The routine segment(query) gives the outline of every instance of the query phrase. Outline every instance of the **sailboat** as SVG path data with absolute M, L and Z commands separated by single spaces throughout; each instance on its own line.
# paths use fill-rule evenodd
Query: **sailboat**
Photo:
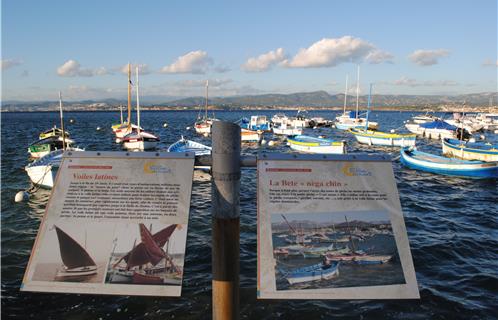
M 200 112 L 199 112 L 197 120 L 194 125 L 194 126 L 196 133 L 201 134 L 207 135 L 211 133 L 211 128 L 213 121 L 216 121 L 217 119 L 213 117 L 214 118 L 209 118 L 208 115 L 208 90 L 209 84 L 207 80 L 206 82 L 206 92 L 205 109 L 205 113 L 203 117 L 200 116 Z
M 122 105 L 119 106 L 120 112 L 120 123 L 112 125 L 111 128 L 113 132 L 114 132 L 126 123 L 124 122 L 123 115 Z
M 181 281 L 182 271 L 180 267 L 175 265 L 172 258 L 163 249 L 169 240 L 174 231 L 181 226 L 175 224 L 171 225 L 154 234 L 140 222 L 139 227 L 141 242 L 135 246 L 125 255 L 118 260 L 112 267 L 112 271 L 110 277 L 110 282 L 131 282 L 135 284 L 171 284 L 180 285 Z
M 121 139 L 123 139 L 125 135 L 126 135 L 139 128 L 140 127 L 136 125 L 131 123 L 131 66 L 129 62 L 128 64 L 128 104 L 127 121 L 121 124 L 119 127 L 113 128 L 114 133 L 117 139 L 117 142 L 121 142 Z
M 85 249 L 79 243 L 57 226 L 54 226 L 56 231 L 60 249 L 60 252 L 63 264 L 62 268 L 57 271 L 56 275 L 56 279 L 65 280 L 82 280 L 97 273 L 97 265 Z
M 49 152 L 33 162 L 27 165 L 25 169 L 32 183 L 35 185 L 47 188 L 51 188 L 54 186 L 55 178 L 58 169 L 62 159 L 63 154 L 65 150 L 79 151 L 83 151 L 82 149 L 70 147 L 67 145 L 65 134 L 62 138 L 62 145 L 60 149 L 56 149 Z M 61 129 L 64 130 L 64 124 L 62 108 L 62 103 L 61 94 L 59 91 L 60 122 L 61 121 Z
M 343 114 L 335 119 L 335 127 L 340 130 L 347 130 L 351 128 L 360 127 L 364 127 L 366 122 L 367 124 L 367 128 L 372 130 L 376 130 L 378 126 L 378 122 L 373 122 L 371 121 L 368 123 L 365 118 L 361 118 L 359 112 L 359 94 L 360 72 L 360 67 L 358 64 L 357 71 L 357 77 L 356 100 L 356 111 L 350 111 L 348 115 L 346 112 L 347 101 L 348 83 L 348 76 L 346 79 L 346 86 L 344 102 L 344 107 Z
M 349 132 L 353 134 L 357 141 L 360 143 L 371 145 L 386 146 L 396 146 L 400 147 L 413 146 L 415 145 L 416 138 L 416 134 L 409 134 L 391 133 L 378 131 L 368 130 L 369 122 L 369 118 L 368 120 L 370 109 L 371 99 L 372 83 L 370 85 L 367 108 L 367 116 L 364 128 L 354 127 L 356 128 L 350 128 Z
M 132 132 L 123 137 L 123 147 L 129 150 L 139 150 L 139 151 L 155 149 L 160 139 L 152 133 L 147 132 L 140 128 L 140 115 L 139 92 L 139 82 L 138 78 L 139 70 L 137 65 L 136 70 L 136 86 L 137 120 L 138 125 L 135 131 Z

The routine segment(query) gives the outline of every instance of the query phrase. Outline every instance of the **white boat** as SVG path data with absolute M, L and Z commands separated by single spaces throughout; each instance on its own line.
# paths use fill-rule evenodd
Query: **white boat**
M 428 113 L 427 113 L 423 115 L 419 115 L 412 117 L 412 122 L 418 124 L 440 120 L 440 118 L 435 116 Z
M 290 148 L 291 148 L 297 151 L 312 153 L 329 154 L 342 154 L 346 153 L 344 141 L 336 141 L 329 139 L 320 138 L 302 135 L 299 135 L 287 138 Z
M 306 127 L 306 119 L 302 117 L 289 117 L 282 113 L 278 113 L 273 116 L 271 120 L 273 128 L 278 127 L 285 125 L 291 127 L 295 127 L 302 128 Z
M 212 148 L 203 144 L 190 140 L 185 139 L 182 135 L 181 139 L 174 143 L 168 147 L 167 152 L 193 152 L 197 156 L 211 155 Z M 209 171 L 211 167 L 209 166 L 195 166 L 194 168 L 198 170 Z
M 207 80 L 206 82 L 206 90 L 205 109 L 205 113 L 202 117 L 198 113 L 198 118 L 194 124 L 194 128 L 197 134 L 208 135 L 211 133 L 212 122 L 219 120 L 214 117 L 214 113 L 212 118 L 208 117 L 208 90 L 209 84 Z
M 285 135 L 290 136 L 297 135 L 301 135 L 303 131 L 303 127 L 296 127 L 290 126 L 285 123 L 283 123 L 278 126 L 272 128 L 273 132 L 273 133 L 277 135 Z
M 112 128 L 117 140 L 116 142 L 122 142 L 122 139 L 127 135 L 139 129 L 144 130 L 137 125 L 131 123 L 131 66 L 129 62 L 128 64 L 128 100 L 128 107 L 127 120 L 126 122 L 122 122 L 119 126 L 113 126 Z
M 241 141 L 244 142 L 257 142 L 261 140 L 262 135 L 262 131 L 251 130 L 243 128 L 241 128 Z
M 156 148 L 160 140 L 158 137 L 151 133 L 140 130 L 140 111 L 139 94 L 139 90 L 138 65 L 136 68 L 136 92 L 137 114 L 137 121 L 138 127 L 135 132 L 132 132 L 123 137 L 123 147 L 129 150 L 138 151 L 151 150 Z
M 340 130 L 348 130 L 352 128 L 361 127 L 365 127 L 366 123 L 368 123 L 368 129 L 375 130 L 378 128 L 378 123 L 373 121 L 368 122 L 367 120 L 366 118 L 362 118 L 359 113 L 359 96 L 360 70 L 360 66 L 358 65 L 357 77 L 356 100 L 356 111 L 346 112 L 347 101 L 348 83 L 348 76 L 346 79 L 346 87 L 344 101 L 344 107 L 343 114 L 335 118 L 335 127 Z
M 462 130 L 444 121 L 440 120 L 418 124 L 408 123 L 404 125 L 408 130 L 429 139 L 435 139 L 439 140 L 445 138 L 456 138 L 459 133 L 457 132 Z M 464 129 L 464 138 L 467 138 L 471 135 Z
M 479 113 L 475 118 L 475 123 L 482 125 L 484 130 L 488 130 L 492 131 L 494 130 L 498 130 L 498 113 Z
M 269 121 L 268 121 L 266 116 L 262 115 L 258 115 L 254 116 L 251 116 L 250 119 L 244 118 L 241 119 L 237 122 L 241 128 L 257 131 L 271 131 L 271 126 Z

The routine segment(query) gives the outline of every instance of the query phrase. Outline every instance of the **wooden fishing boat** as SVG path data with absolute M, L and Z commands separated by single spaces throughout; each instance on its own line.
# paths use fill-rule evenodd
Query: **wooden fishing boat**
M 211 155 L 212 148 L 203 144 L 190 140 L 185 139 L 182 135 L 181 139 L 174 143 L 168 147 L 167 152 L 193 152 L 196 156 Z M 209 166 L 195 166 L 194 169 L 208 171 L 212 168 Z
M 137 130 L 128 134 L 123 137 L 123 147 L 129 150 L 137 151 L 151 150 L 156 148 L 160 140 L 157 136 L 149 132 L 143 131 L 140 127 L 140 113 L 139 90 L 139 80 L 138 76 L 139 72 L 138 67 L 136 67 L 136 97 L 137 119 Z
M 401 155 L 400 159 L 403 164 L 412 169 L 419 170 L 445 175 L 466 177 L 473 178 L 498 178 L 498 162 L 487 162 L 472 160 L 462 160 L 454 158 L 448 158 L 427 153 L 408 148 L 403 148 L 401 151 Z
M 256 142 L 260 141 L 262 137 L 262 133 L 261 131 L 251 130 L 243 128 L 241 128 L 241 141 L 250 142 Z
M 127 118 L 126 122 L 121 122 L 123 123 L 119 126 L 112 129 L 117 139 L 116 142 L 122 142 L 122 139 L 128 134 L 132 133 L 138 129 L 144 130 L 137 125 L 131 123 L 131 66 L 128 62 L 128 81 L 127 88 L 128 94 L 127 99 Z
M 311 153 L 334 154 L 343 154 L 346 152 L 345 145 L 345 141 L 337 141 L 329 139 L 313 137 L 304 135 L 296 135 L 298 136 L 289 137 L 287 138 L 290 148 L 299 151 Z
M 66 146 L 70 146 L 75 142 L 68 138 L 63 139 L 61 136 L 50 136 L 50 137 L 39 140 L 35 142 L 28 146 L 28 152 L 31 158 L 40 158 L 55 150 L 63 149 L 63 145 L 65 141 Z
M 370 145 L 387 146 L 394 146 L 401 147 L 414 146 L 416 142 L 416 134 L 410 134 L 390 133 L 378 131 L 366 130 L 363 128 L 352 128 L 348 131 L 353 134 L 356 139 L 359 143 Z
M 335 262 L 330 264 L 325 264 L 321 263 L 301 268 L 296 269 L 286 275 L 286 279 L 292 286 L 292 284 L 330 279 L 339 275 L 339 268 L 340 262 Z
M 498 161 L 498 145 L 494 145 L 490 143 L 480 142 L 471 142 L 463 141 L 455 139 L 448 139 L 446 138 L 442 140 L 442 148 L 443 154 L 450 157 L 454 157 L 467 160 L 494 161 Z
M 196 121 L 194 124 L 194 128 L 197 134 L 208 135 L 211 133 L 212 122 L 219 120 L 214 117 L 214 113 L 213 112 L 213 117 L 208 117 L 208 92 L 209 84 L 207 80 L 206 82 L 206 91 L 205 108 L 205 112 L 204 116 L 201 117 L 200 113 L 199 113 Z
M 84 248 L 70 236 L 58 227 L 56 225 L 55 228 L 59 244 L 61 258 L 64 266 L 56 272 L 55 278 L 59 280 L 82 280 L 97 273 L 97 265 Z
M 39 139 L 45 139 L 51 137 L 62 137 L 63 133 L 63 130 L 54 126 L 54 127 L 43 132 L 39 134 Z M 64 130 L 64 134 L 67 139 L 70 135 L 68 131 Z

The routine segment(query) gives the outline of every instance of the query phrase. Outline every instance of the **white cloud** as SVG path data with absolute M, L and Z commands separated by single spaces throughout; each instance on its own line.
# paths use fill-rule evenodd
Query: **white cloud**
M 21 65 L 23 63 L 21 60 L 15 59 L 3 59 L 1 60 L 0 61 L 0 70 L 6 70 L 15 66 Z
M 393 63 L 394 56 L 388 52 L 380 50 L 374 50 L 367 55 L 365 59 L 371 64 L 379 64 L 384 62 L 389 63 Z
M 199 51 L 193 51 L 181 56 L 174 62 L 168 66 L 164 66 L 161 70 L 162 73 L 183 73 L 200 74 L 204 74 L 213 63 L 213 61 L 208 55 L 205 51 L 197 50 Z
M 285 60 L 286 58 L 283 48 L 279 48 L 274 51 L 270 51 L 264 54 L 262 54 L 255 58 L 248 59 L 246 63 L 242 65 L 242 69 L 248 72 L 261 72 L 266 71 L 273 67 L 276 64 L 281 62 Z
M 282 65 L 289 67 L 309 68 L 314 67 L 333 67 L 342 63 L 351 62 L 358 63 L 369 58 L 371 63 L 379 63 L 392 59 L 392 55 L 377 48 L 372 44 L 364 40 L 350 36 L 344 36 L 340 38 L 325 38 L 313 44 L 308 48 L 302 49 L 290 60 L 283 61 Z
M 420 81 L 404 76 L 399 79 L 394 81 L 393 80 L 392 84 L 399 86 L 417 87 L 428 86 L 426 87 L 435 86 L 445 86 L 443 87 L 452 86 L 457 86 L 460 84 L 459 83 L 453 80 L 432 80 Z M 387 83 L 387 84 L 391 84 L 391 83 Z
M 490 59 L 488 59 L 483 62 L 482 66 L 491 66 L 498 67 L 498 60 L 494 61 Z
M 81 68 L 81 65 L 77 61 L 70 59 L 62 65 L 57 68 L 57 74 L 62 77 L 88 77 L 106 75 L 111 73 L 104 67 L 102 67 L 95 69 Z
M 451 51 L 444 49 L 437 49 L 433 50 L 416 50 L 407 57 L 414 63 L 421 66 L 428 66 L 433 65 L 438 63 L 440 61 L 437 59 L 444 57 L 448 57 Z

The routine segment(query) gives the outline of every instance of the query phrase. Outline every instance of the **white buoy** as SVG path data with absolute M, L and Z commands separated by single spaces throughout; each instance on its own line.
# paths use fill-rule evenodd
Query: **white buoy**
M 268 142 L 266 140 L 262 139 L 260 143 L 262 145 L 264 145 Z
M 325 138 L 323 135 L 321 135 L 319 136 L 317 137 L 321 139 Z
M 314 125 L 313 129 L 317 129 L 319 127 L 315 126 Z
M 469 141 L 471 143 L 475 143 L 476 141 L 476 139 L 474 138 L 470 138 Z
M 101 127 L 97 127 L 96 130 L 99 131 L 101 130 Z
M 272 140 L 271 139 L 268 143 L 268 146 L 274 146 L 275 142 Z
M 209 132 L 208 134 L 207 132 L 203 134 L 204 137 L 208 137 L 209 136 Z
M 498 134 L 498 130 L 495 130 L 494 133 L 497 134 Z
M 164 123 L 163 126 L 165 128 L 169 125 L 166 123 Z
M 15 196 L 15 202 L 21 202 L 29 200 L 29 193 L 25 191 L 19 191 Z
M 192 128 L 190 127 L 186 127 L 186 130 L 190 130 Z
M 395 133 L 395 130 L 393 129 L 390 130 L 391 133 Z
M 76 121 L 74 119 L 70 119 L 69 121 L 70 123 L 74 123 Z
M 485 140 L 485 136 L 484 135 L 480 135 L 480 139 L 483 140 Z M 495 133 L 498 133 L 498 130 L 496 130 Z

